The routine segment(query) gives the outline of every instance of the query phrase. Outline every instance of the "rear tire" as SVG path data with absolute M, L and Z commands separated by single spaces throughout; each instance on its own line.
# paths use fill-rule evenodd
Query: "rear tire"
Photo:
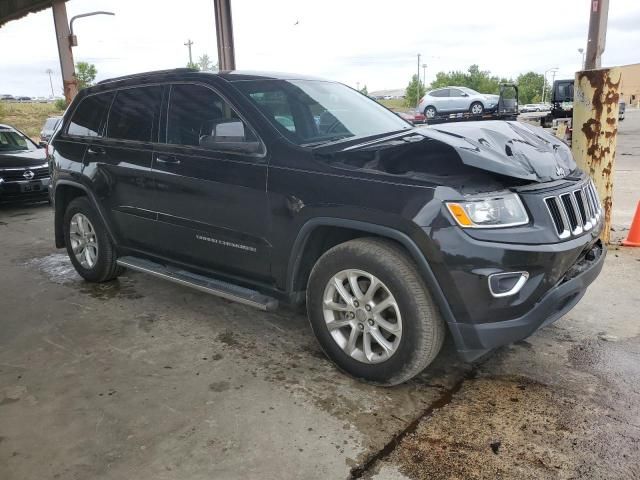
M 437 115 L 437 111 L 435 107 L 431 106 L 427 106 L 424 110 L 424 114 L 427 120 L 429 119 L 433 119 Z
M 400 246 L 391 241 L 375 238 L 361 238 L 337 245 L 325 253 L 313 267 L 307 286 L 307 309 L 311 326 L 325 354 L 342 370 L 356 378 L 379 385 L 392 386 L 405 382 L 424 370 L 438 355 L 445 337 L 445 326 L 427 288 L 412 261 Z M 370 285 L 376 285 L 370 293 Z
M 70 202 L 66 209 L 63 222 L 65 243 L 69 257 L 76 270 L 85 280 L 98 283 L 113 280 L 125 270 L 117 264 L 117 257 L 115 248 L 102 221 L 97 212 L 87 197 L 77 197 Z

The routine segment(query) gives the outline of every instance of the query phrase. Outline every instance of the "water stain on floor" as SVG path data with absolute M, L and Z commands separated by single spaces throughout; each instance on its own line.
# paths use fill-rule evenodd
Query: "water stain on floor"
M 55 253 L 49 255 L 31 260 L 26 262 L 26 266 L 37 269 L 52 282 L 61 285 L 75 286 L 80 292 L 100 300 L 108 300 L 113 298 L 136 299 L 143 297 L 134 289 L 135 281 L 125 276 L 122 276 L 115 280 L 102 283 L 94 283 L 86 282 L 76 271 L 67 254 Z
M 44 257 L 36 258 L 27 262 L 26 265 L 40 271 L 43 274 L 52 282 L 63 285 L 82 281 L 82 279 L 77 273 L 67 255 L 59 253 L 54 253 Z
M 623 435 L 621 422 L 612 422 L 600 406 L 556 387 L 551 387 L 524 377 L 488 376 L 465 382 L 463 388 L 450 404 L 432 414 L 428 421 L 422 422 L 415 432 L 409 434 L 387 460 L 397 465 L 402 473 L 412 479 L 473 479 L 496 478 L 546 479 L 592 478 L 639 478 L 640 466 L 628 461 L 640 454 L 640 432 L 635 436 Z

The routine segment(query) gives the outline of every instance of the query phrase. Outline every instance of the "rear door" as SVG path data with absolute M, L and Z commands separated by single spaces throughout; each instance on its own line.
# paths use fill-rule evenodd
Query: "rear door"
M 449 96 L 449 88 L 443 88 L 431 92 L 430 96 L 434 97 L 432 102 L 439 113 L 440 112 L 446 112 L 451 111 L 450 101 Z
M 270 245 L 268 241 L 269 219 L 266 190 L 267 164 L 264 147 L 250 126 L 230 103 L 209 85 L 190 83 L 176 83 L 171 85 L 166 104 L 166 116 L 163 120 L 162 142 L 154 151 L 153 170 L 157 185 L 154 207 L 158 212 L 159 239 L 162 255 L 197 268 L 264 280 L 270 277 Z M 260 147 L 253 152 L 241 151 L 243 141 Z M 224 143 L 215 142 L 211 132 L 226 136 L 229 141 Z
M 99 197 L 109 215 L 119 243 L 126 247 L 144 251 L 153 250 L 156 242 L 154 231 L 156 217 L 154 203 L 154 187 L 151 171 L 153 140 L 157 139 L 163 87 L 151 86 L 125 88 L 112 93 L 112 100 L 107 119 L 104 136 L 93 137 L 85 155 L 85 175 L 94 179 Z

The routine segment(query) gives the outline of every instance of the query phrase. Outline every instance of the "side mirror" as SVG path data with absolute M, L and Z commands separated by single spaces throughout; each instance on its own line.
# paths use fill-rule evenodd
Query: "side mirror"
M 468 94 L 463 92 L 462 95 L 462 97 L 468 97 L 469 95 Z
M 247 140 L 245 134 L 245 126 L 242 121 L 234 120 L 213 124 L 211 128 L 211 134 L 207 135 L 202 135 L 199 142 L 201 146 L 215 150 L 223 150 L 241 153 L 259 153 L 261 150 L 261 143 L 257 141 Z
M 40 140 L 38 143 L 38 148 L 46 148 L 47 144 L 47 142 Z

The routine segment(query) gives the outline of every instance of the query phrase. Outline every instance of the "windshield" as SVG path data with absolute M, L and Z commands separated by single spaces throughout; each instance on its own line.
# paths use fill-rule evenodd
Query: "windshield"
M 19 133 L 15 131 L 9 130 L 0 130 L 0 151 L 28 151 L 35 150 L 35 146 L 25 137 Z
M 411 125 L 373 100 L 346 86 L 338 83 L 312 80 L 262 80 L 256 81 L 238 82 L 234 84 L 253 101 L 277 130 L 293 142 L 302 146 L 314 146 L 345 138 L 356 137 L 364 137 L 413 128 Z

